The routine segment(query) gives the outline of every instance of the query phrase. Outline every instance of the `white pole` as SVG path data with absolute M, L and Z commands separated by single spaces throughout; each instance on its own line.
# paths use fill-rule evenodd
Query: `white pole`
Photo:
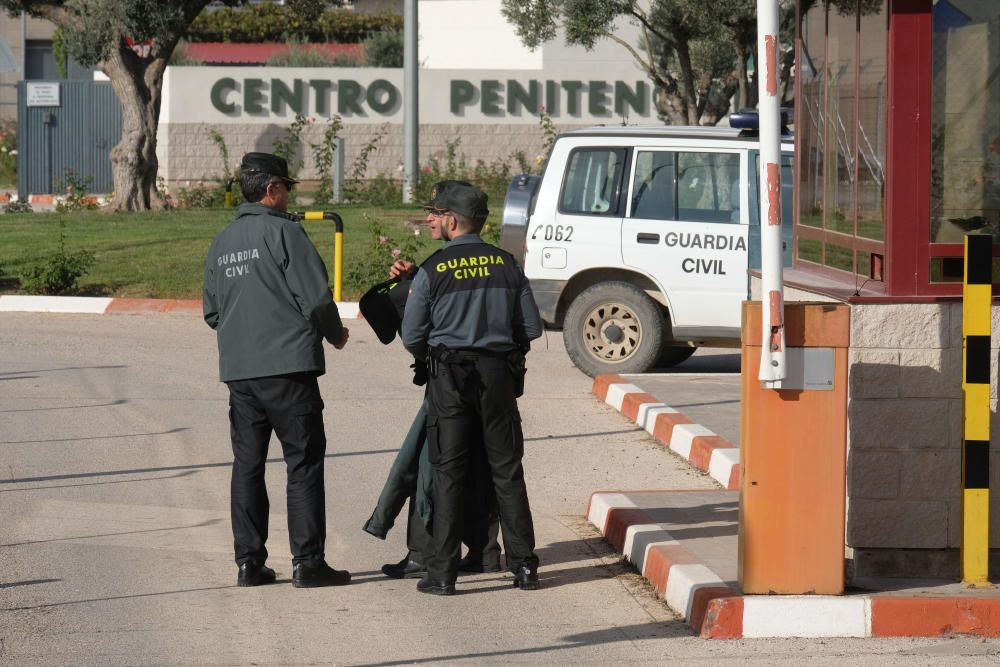
M 404 0 L 404 92 L 403 96 L 404 116 L 404 163 L 402 203 L 411 203 L 413 188 L 417 185 L 418 171 L 418 134 L 419 130 L 418 69 L 418 0 Z
M 778 62 L 778 0 L 757 0 L 758 62 L 760 165 L 762 281 L 762 341 L 759 380 L 768 388 L 778 389 L 786 375 L 783 287 L 783 274 L 781 220 L 781 145 L 780 100 L 778 94 L 779 67 Z

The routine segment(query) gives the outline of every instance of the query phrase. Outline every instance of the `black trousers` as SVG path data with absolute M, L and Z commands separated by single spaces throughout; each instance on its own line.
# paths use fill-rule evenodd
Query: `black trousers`
M 290 549 L 294 562 L 323 559 L 326 532 L 324 470 L 326 443 L 322 411 L 323 405 L 316 376 L 301 373 L 229 382 L 231 439 L 234 457 L 231 482 L 231 512 L 236 563 L 241 564 L 252 559 L 262 564 L 267 557 L 265 545 L 268 533 L 269 502 L 265 484 L 265 468 L 270 438 L 273 430 L 281 443 L 287 471 L 287 509 Z
M 469 458 L 480 451 L 488 462 L 502 528 L 508 567 L 513 571 L 523 564 L 536 567 L 538 560 L 534 552 L 534 530 L 522 468 L 523 438 L 516 398 L 514 376 L 506 360 L 472 353 L 461 353 L 452 357 L 461 363 L 461 372 L 442 364 L 428 383 L 428 448 L 434 476 L 434 510 L 433 535 L 436 553 L 427 563 L 430 575 L 450 582 L 456 580 L 466 514 L 463 499 L 468 484 Z
M 475 560 L 486 562 L 498 560 L 501 552 L 498 540 L 500 525 L 499 515 L 489 467 L 485 459 L 483 447 L 476 447 L 473 452 L 463 503 L 464 511 L 462 541 L 468 548 L 468 554 Z M 412 559 L 426 565 L 436 552 L 433 536 L 416 510 L 416 497 L 411 495 L 409 502 L 409 510 L 407 528 L 407 545 Z

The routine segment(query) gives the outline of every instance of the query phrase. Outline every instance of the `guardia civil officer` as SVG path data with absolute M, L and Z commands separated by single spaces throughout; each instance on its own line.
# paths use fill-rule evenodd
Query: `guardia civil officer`
M 333 569 L 325 562 L 324 547 L 326 533 L 324 467 L 326 447 L 322 401 L 317 380 L 325 371 L 324 340 L 341 350 L 348 341 L 348 329 L 343 326 L 330 292 L 326 270 L 318 252 L 298 222 L 286 213 L 289 193 L 296 181 L 288 177 L 286 160 L 266 153 L 247 153 L 242 160 L 240 184 L 246 203 L 238 208 L 236 219 L 213 240 L 206 262 L 203 299 L 205 321 L 217 331 L 220 378 L 230 388 L 229 415 L 234 459 L 231 482 L 231 515 L 239 586 L 253 586 L 275 581 L 275 571 L 266 566 L 269 505 L 265 484 L 265 464 L 272 429 L 280 439 L 287 470 L 288 533 L 293 561 L 293 587 L 311 587 L 348 584 L 350 573 Z
M 433 535 L 435 554 L 429 559 L 427 575 L 417 584 L 418 591 L 440 595 L 453 595 L 458 571 L 463 519 L 462 497 L 471 448 L 481 443 L 491 471 L 499 511 L 508 566 L 515 577 L 514 585 L 526 590 L 538 588 L 533 526 L 522 467 L 523 440 L 516 400 L 523 387 L 523 359 L 531 341 L 543 333 L 538 310 L 524 274 L 510 254 L 483 241 L 478 235 L 488 214 L 487 196 L 476 187 L 458 186 L 437 199 L 442 214 L 441 231 L 448 244 L 425 261 L 413 281 L 402 324 L 402 343 L 417 358 L 427 358 L 429 366 L 427 444 L 433 472 Z
M 430 530 L 432 523 L 432 473 L 425 445 L 427 404 L 425 399 L 412 424 L 393 464 L 375 509 L 363 529 L 384 540 L 408 496 L 407 553 L 398 563 L 383 564 L 382 572 L 391 578 L 419 578 L 426 574 L 426 563 L 435 552 Z M 459 571 L 466 573 L 500 572 L 499 521 L 489 468 L 481 447 L 473 447 L 469 463 L 469 482 L 464 499 L 465 521 L 462 540 L 470 548 L 460 562 Z M 385 345 L 392 342 L 401 323 L 412 275 L 418 267 L 409 261 L 397 260 L 390 268 L 390 280 L 373 287 L 360 301 L 361 312 Z M 445 180 L 437 183 L 430 189 L 430 198 L 425 204 L 427 227 L 433 240 L 442 240 L 441 223 L 444 216 L 437 202 L 454 186 L 472 186 L 467 181 Z M 423 387 L 427 380 L 425 359 L 416 359 L 413 383 Z

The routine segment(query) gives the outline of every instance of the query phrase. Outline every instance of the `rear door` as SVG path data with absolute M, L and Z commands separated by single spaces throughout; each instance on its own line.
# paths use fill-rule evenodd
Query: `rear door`
M 528 227 L 526 245 L 529 250 L 526 263 L 531 280 L 566 280 L 579 271 L 595 267 L 621 265 L 621 254 L 618 248 L 622 218 L 622 194 L 627 150 L 619 146 L 578 146 L 569 150 L 558 190 L 542 188 Z M 555 152 L 549 164 L 560 164 Z
M 746 151 L 738 147 L 721 149 L 640 147 L 635 149 L 630 173 L 627 208 L 622 226 L 621 246 L 625 265 L 653 276 L 667 296 L 675 338 L 727 337 L 738 336 L 740 321 L 740 302 L 747 298 L 747 207 L 748 203 Z

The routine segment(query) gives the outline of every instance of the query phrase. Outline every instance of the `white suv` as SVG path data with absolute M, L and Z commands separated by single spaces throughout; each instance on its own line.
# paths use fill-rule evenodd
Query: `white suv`
M 547 327 L 563 330 L 566 350 L 575 364 L 588 374 L 635 372 L 682 363 L 701 345 L 737 346 L 740 333 L 740 303 L 749 296 L 748 268 L 759 267 L 759 146 L 756 132 L 726 128 L 661 126 L 657 127 L 597 127 L 567 132 L 556 139 L 543 176 L 516 176 L 504 202 L 502 245 L 522 262 Z M 791 258 L 792 138 L 786 135 L 782 145 L 782 210 L 786 265 Z

